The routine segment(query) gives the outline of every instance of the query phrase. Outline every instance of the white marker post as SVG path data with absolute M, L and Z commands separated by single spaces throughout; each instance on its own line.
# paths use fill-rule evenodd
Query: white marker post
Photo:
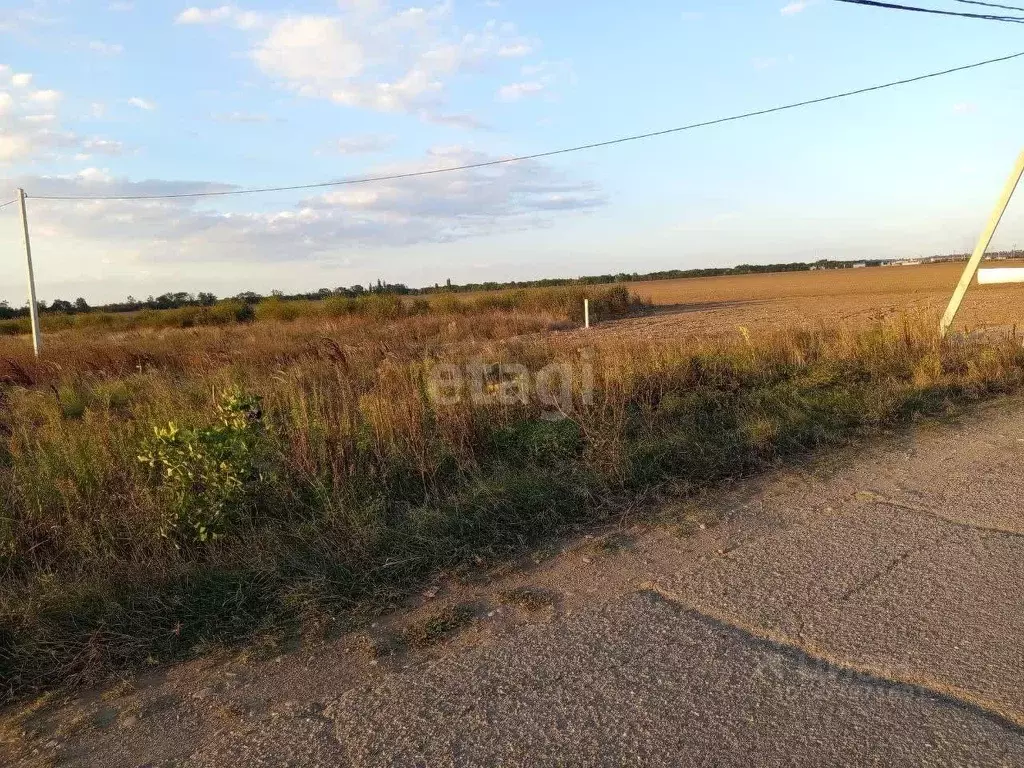
M 995 232 L 1021 178 L 1024 174 L 1024 152 L 1022 152 L 1002 192 L 994 210 L 962 274 L 940 324 L 940 335 L 945 336 L 976 273 Z
M 978 284 L 986 284 L 1024 283 L 1024 268 L 983 268 L 978 271 Z
M 29 307 L 32 331 L 34 353 L 38 358 L 41 348 L 41 342 L 39 318 L 31 251 L 31 247 L 26 205 L 26 197 L 24 189 L 18 188 L 18 197 L 22 221 L 23 237 L 27 263 L 28 286 L 29 292 Z
M 584 299 L 584 312 L 585 328 L 589 329 L 590 327 L 589 299 Z

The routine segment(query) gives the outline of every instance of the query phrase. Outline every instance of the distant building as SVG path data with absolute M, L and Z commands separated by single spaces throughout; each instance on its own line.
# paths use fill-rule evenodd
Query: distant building
M 855 263 L 851 265 L 851 268 L 857 269 L 858 268 L 866 268 L 867 264 L 864 262 L 858 262 L 860 263 Z

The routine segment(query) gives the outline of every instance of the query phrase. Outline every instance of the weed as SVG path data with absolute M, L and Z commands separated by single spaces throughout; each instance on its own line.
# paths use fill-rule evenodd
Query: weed
M 514 606 L 530 612 L 537 612 L 551 607 L 556 603 L 553 595 L 547 591 L 532 587 L 523 586 L 501 591 L 498 595 L 499 600 L 505 604 Z
M 160 527 L 160 536 L 177 540 L 205 542 L 219 539 L 243 516 L 267 481 L 260 463 L 260 439 L 262 435 L 262 412 L 259 398 L 234 390 L 225 392 L 217 406 L 218 423 L 199 429 L 178 427 L 173 421 L 165 427 L 155 427 L 153 435 L 144 445 L 138 459 L 151 470 L 159 487 L 167 498 L 168 505 Z
M 391 633 L 380 636 L 372 636 L 368 634 L 360 634 L 356 639 L 356 650 L 368 659 L 373 660 L 390 657 L 403 651 L 406 645 L 406 640 L 402 635 Z
M 406 627 L 402 634 L 402 638 L 409 646 L 417 648 L 427 648 L 445 639 L 472 622 L 476 612 L 472 605 L 462 603 L 441 608 L 429 616 Z

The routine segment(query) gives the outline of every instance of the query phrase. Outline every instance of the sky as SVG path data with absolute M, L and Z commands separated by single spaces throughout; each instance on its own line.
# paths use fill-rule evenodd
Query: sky
M 267 0 L 201 5 L 165 0 L 0 0 L 0 204 L 25 187 L 39 298 L 84 298 L 93 303 L 174 291 L 304 291 L 384 280 L 409 286 L 807 260 L 906 257 L 970 250 L 1024 142 L 1024 59 L 812 107 L 584 152 L 484 169 L 369 184 L 252 195 L 141 201 L 45 201 L 32 195 L 147 195 L 291 185 L 450 167 L 647 132 L 825 95 L 1024 51 L 1024 28 L 1018 25 L 889 11 L 821 0 L 638 0 L 419 0 Z M 17 205 L 0 210 L 0 300 L 25 304 L 25 267 Z M 993 247 L 1024 247 L 1024 201 L 1013 202 Z M 920 0 L 931 7 L 978 10 L 955 0 Z

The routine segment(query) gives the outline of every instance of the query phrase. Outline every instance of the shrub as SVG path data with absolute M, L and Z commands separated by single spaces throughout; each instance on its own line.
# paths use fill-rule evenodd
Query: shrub
M 380 320 L 401 317 L 403 308 L 402 300 L 395 294 L 374 294 L 359 301 L 359 307 L 364 315 Z
M 239 322 L 247 322 L 253 319 L 255 314 L 251 305 L 240 300 L 233 299 L 219 302 L 213 306 L 206 309 L 204 316 L 206 324 L 217 325 L 222 325 Z
M 234 523 L 245 514 L 266 478 L 261 466 L 260 445 L 263 430 L 260 398 L 234 390 L 226 392 L 217 406 L 218 422 L 205 428 L 181 428 L 172 422 L 166 427 L 155 427 L 153 435 L 144 445 L 138 459 L 152 470 L 159 487 L 166 497 L 167 505 L 160 529 L 162 536 L 180 541 L 206 542 L 224 536 Z
M 583 452 L 584 442 L 578 424 L 570 419 L 559 421 L 527 420 L 516 422 L 495 431 L 490 437 L 495 455 L 513 464 L 545 464 L 576 459 Z
M 290 301 L 285 301 L 277 296 L 264 300 L 257 304 L 254 311 L 254 318 L 259 321 L 274 320 L 285 322 L 293 321 L 303 314 L 298 302 Z
M 352 314 L 356 311 L 357 300 L 342 296 L 334 296 L 323 301 L 323 313 L 329 317 L 340 317 Z
M 29 318 L 17 318 L 19 319 L 0 320 L 0 335 L 6 335 L 13 336 L 26 334 L 32 332 Z

